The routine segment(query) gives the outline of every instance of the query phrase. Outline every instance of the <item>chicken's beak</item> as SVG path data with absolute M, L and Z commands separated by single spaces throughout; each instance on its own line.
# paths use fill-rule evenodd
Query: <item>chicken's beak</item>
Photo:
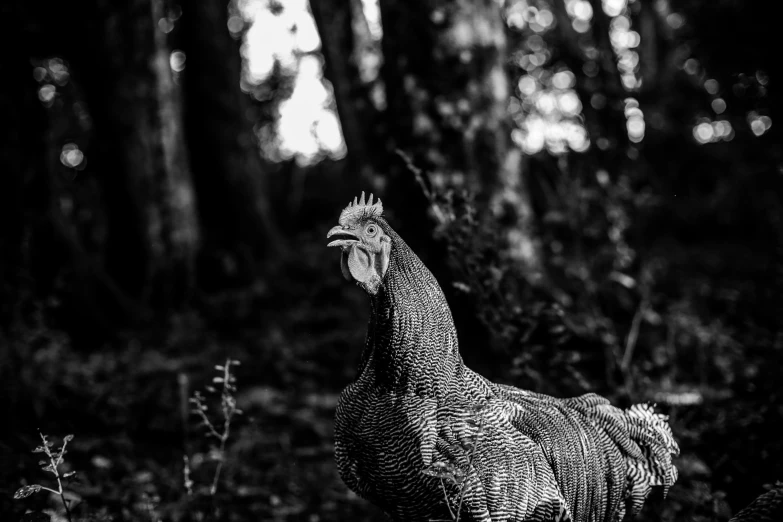
M 337 246 L 345 248 L 360 241 L 358 237 L 353 231 L 346 229 L 341 226 L 334 226 L 327 234 L 327 239 L 336 236 L 334 240 L 328 243 L 327 247 L 335 247 Z

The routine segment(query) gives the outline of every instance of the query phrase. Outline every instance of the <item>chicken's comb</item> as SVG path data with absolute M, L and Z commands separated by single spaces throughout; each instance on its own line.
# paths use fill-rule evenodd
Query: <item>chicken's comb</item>
M 365 202 L 365 194 L 363 190 L 360 198 L 354 198 L 353 202 L 348 205 L 341 213 L 338 222 L 342 226 L 346 226 L 360 218 L 373 217 L 381 217 L 383 210 L 383 206 L 379 197 L 373 204 L 373 194 L 370 194 L 369 199 Z

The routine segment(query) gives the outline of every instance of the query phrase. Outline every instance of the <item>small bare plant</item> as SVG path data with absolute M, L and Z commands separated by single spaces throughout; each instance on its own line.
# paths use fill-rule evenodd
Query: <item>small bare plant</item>
M 64 461 L 64 455 L 67 453 L 66 448 L 67 444 L 72 440 L 74 436 L 70 434 L 64 437 L 60 449 L 54 449 L 54 443 L 48 440 L 48 436 L 39 431 L 42 443 L 33 450 L 33 453 L 44 453 L 48 460 L 42 460 L 38 462 L 42 470 L 53 474 L 56 478 L 58 489 L 54 489 L 38 484 L 32 484 L 19 488 L 14 495 L 14 499 L 22 499 L 40 491 L 47 491 L 59 495 L 63 505 L 67 519 L 71 522 L 72 520 L 70 509 L 70 500 L 66 499 L 63 484 L 63 480 L 69 480 L 76 474 L 73 471 L 61 474 L 58 468 Z
M 472 468 L 480 437 L 483 432 L 485 419 L 483 413 L 486 407 L 486 403 L 478 403 L 470 406 L 472 416 L 467 419 L 467 423 L 477 428 L 472 441 L 460 445 L 461 453 L 467 453 L 467 459 L 450 459 L 446 461 L 435 461 L 421 472 L 425 474 L 439 479 L 447 507 L 451 516 L 451 520 L 431 519 L 430 522 L 459 522 L 461 515 L 464 498 L 468 482 L 467 478 Z M 449 496 L 446 486 L 447 481 L 459 487 L 459 494 L 456 500 L 456 507 L 452 507 L 452 500 Z
M 189 400 L 192 405 L 192 413 L 200 417 L 202 426 L 206 428 L 206 437 L 217 439 L 218 445 L 213 449 L 217 460 L 217 464 L 210 489 L 210 495 L 214 496 L 217 491 L 220 476 L 225 460 L 225 447 L 230 435 L 231 423 L 235 416 L 243 413 L 237 408 L 234 394 L 237 389 L 235 385 L 236 379 L 231 372 L 232 367 L 240 365 L 240 362 L 229 358 L 224 365 L 216 365 L 215 368 L 220 374 L 212 379 L 212 384 L 221 386 L 220 392 L 220 407 L 222 416 L 221 420 L 213 422 L 208 415 L 208 408 L 205 396 L 197 390 Z M 185 482 L 188 492 L 192 491 L 192 485 L 188 460 L 186 455 L 185 460 Z M 218 393 L 218 389 L 214 385 L 204 387 L 206 391 L 213 394 Z

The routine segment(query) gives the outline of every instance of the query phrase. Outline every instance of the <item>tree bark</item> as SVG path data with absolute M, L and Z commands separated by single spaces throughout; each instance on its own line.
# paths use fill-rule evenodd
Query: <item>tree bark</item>
M 0 126 L 0 162 L 5 172 L 2 189 L 0 191 L 0 331 L 11 323 L 18 294 L 19 273 L 22 267 L 22 246 L 24 231 L 24 204 L 23 182 L 30 158 L 26 153 L 31 152 L 24 134 L 29 134 L 30 123 L 40 119 L 35 111 L 36 107 L 30 107 L 30 94 L 35 92 L 31 68 L 22 57 L 17 55 L 8 60 L 0 60 L 0 75 L 4 80 L 4 88 L 0 93 L 0 111 L 4 116 L 4 120 Z M 0 13 L 5 20 L 12 11 L 11 5 L 4 5 Z M 34 109 L 24 116 L 24 109 Z
M 190 156 L 198 198 L 201 221 L 207 256 L 219 253 L 231 259 L 211 259 L 223 266 L 233 266 L 232 271 L 251 278 L 255 277 L 256 263 L 270 253 L 284 249 L 283 240 L 272 221 L 262 161 L 249 112 L 251 99 L 240 90 L 241 61 L 238 44 L 227 30 L 228 4 L 225 0 L 202 0 L 186 4 L 182 17 L 183 45 L 187 58 L 184 74 L 185 117 Z
M 465 0 L 409 2 L 398 0 L 381 0 L 381 9 L 384 25 L 383 49 L 385 58 L 383 73 L 388 103 L 387 120 L 395 146 L 412 153 L 416 163 L 430 171 L 435 184 L 468 187 L 478 192 L 478 201 L 487 205 L 508 224 L 511 253 L 522 262 L 531 281 L 539 280 L 543 273 L 541 248 L 535 231 L 535 221 L 526 180 L 522 152 L 510 141 L 511 124 L 507 110 L 511 89 L 506 69 L 507 53 L 506 28 L 497 2 L 490 0 L 471 1 Z
M 348 153 L 345 181 L 350 184 L 362 181 L 367 182 L 373 178 L 373 174 L 379 171 L 377 160 L 383 156 L 381 152 L 385 141 L 378 131 L 377 113 L 370 100 L 368 92 L 369 85 L 363 84 L 360 77 L 360 67 L 358 62 L 361 50 L 361 36 L 368 38 L 369 34 L 359 35 L 355 34 L 355 27 L 366 26 L 360 0 L 314 0 L 310 5 L 320 36 L 325 64 L 324 74 L 333 87 L 339 117 Z
M 94 127 L 95 145 L 89 168 L 98 171 L 106 204 L 108 228 L 105 262 L 106 269 L 121 291 L 139 301 L 164 307 L 184 300 L 192 284 L 193 262 L 199 242 L 197 214 L 188 158 L 186 153 L 179 102 L 179 88 L 175 83 L 169 63 L 170 51 L 158 23 L 163 14 L 163 0 L 131 0 L 118 5 L 97 5 L 100 23 L 93 26 L 92 47 L 79 50 L 72 58 L 76 76 L 81 79 Z

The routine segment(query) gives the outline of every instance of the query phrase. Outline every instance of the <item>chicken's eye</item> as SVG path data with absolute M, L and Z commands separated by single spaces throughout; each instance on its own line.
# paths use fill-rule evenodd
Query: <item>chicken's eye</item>
M 366 228 L 365 230 L 366 234 L 370 236 L 374 236 L 377 232 L 378 231 L 378 227 L 377 226 L 373 224 L 369 224 Z

